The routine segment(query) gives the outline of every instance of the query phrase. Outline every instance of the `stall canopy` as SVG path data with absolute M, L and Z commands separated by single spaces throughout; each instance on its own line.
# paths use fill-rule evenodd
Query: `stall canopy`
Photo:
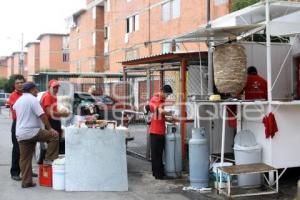
M 235 12 L 229 14 L 219 18 L 210 22 L 209 26 L 202 26 L 191 32 L 183 34 L 169 40 L 170 43 L 173 39 L 177 42 L 189 42 L 206 41 L 210 41 L 219 42 L 226 41 L 233 36 L 237 36 L 237 39 L 245 37 L 255 33 L 265 28 L 266 21 L 265 14 L 265 2 L 261 2 Z M 300 32 L 300 2 L 274 1 L 270 3 L 270 33 L 275 36 L 290 35 Z

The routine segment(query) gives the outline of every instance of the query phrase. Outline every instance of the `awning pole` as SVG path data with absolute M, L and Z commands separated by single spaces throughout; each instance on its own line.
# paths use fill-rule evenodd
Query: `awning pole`
M 272 111 L 271 103 L 272 101 L 272 78 L 271 59 L 271 47 L 270 28 L 270 5 L 269 0 L 266 0 L 266 22 L 266 38 L 267 62 L 267 77 L 268 101 L 268 113 Z M 275 182 L 274 177 L 274 173 L 270 172 L 269 175 L 269 181 L 271 185 Z M 272 140 L 269 140 L 270 146 L 271 148 L 272 146 Z M 271 151 L 269 152 L 272 152 L 272 148 Z M 271 163 L 270 163 L 271 165 L 273 164 Z
M 181 62 L 180 75 L 180 116 L 180 127 L 182 146 L 182 159 L 183 165 L 185 168 L 186 156 L 186 150 L 185 146 L 186 140 L 186 119 L 187 115 L 186 108 L 186 79 L 187 65 L 187 61 L 184 59 L 183 58 Z
M 266 47 L 267 53 L 267 78 L 268 88 L 267 86 L 268 92 L 268 93 L 269 110 L 268 110 L 270 113 L 271 109 L 270 104 L 272 101 L 272 77 L 271 60 L 271 46 L 270 29 L 270 7 L 269 0 L 266 0 Z

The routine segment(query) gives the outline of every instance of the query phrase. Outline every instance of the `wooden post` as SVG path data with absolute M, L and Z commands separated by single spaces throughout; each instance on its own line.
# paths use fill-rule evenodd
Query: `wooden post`
M 128 102 L 128 94 L 127 79 L 127 74 L 126 69 L 127 68 L 123 67 L 123 80 L 124 94 L 124 100 L 127 105 Z
M 182 159 L 183 165 L 185 168 L 186 156 L 186 119 L 187 115 L 186 108 L 186 79 L 187 65 L 187 61 L 184 59 L 183 58 L 181 62 L 180 75 L 180 127 L 182 146 Z

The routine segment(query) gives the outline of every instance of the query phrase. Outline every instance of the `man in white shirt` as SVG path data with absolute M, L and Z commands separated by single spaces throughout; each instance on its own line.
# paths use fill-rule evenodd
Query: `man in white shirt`
M 36 142 L 48 142 L 48 147 L 47 152 L 44 159 L 48 161 L 46 162 L 52 161 L 58 157 L 58 148 L 59 144 L 58 139 L 58 133 L 51 127 L 43 110 L 37 98 L 36 98 L 38 91 L 35 84 L 32 82 L 28 82 L 23 85 L 23 94 L 16 102 L 13 107 L 16 112 L 17 117 L 16 132 L 16 136 L 19 144 L 20 150 L 20 166 L 22 174 L 22 188 L 34 187 L 36 184 L 32 182 L 32 159 L 35 148 Z M 42 123 L 44 123 L 45 127 L 48 130 L 43 129 Z

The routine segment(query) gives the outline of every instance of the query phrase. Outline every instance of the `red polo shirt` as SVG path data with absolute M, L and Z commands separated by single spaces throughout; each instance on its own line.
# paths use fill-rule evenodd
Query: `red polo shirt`
M 152 115 L 150 129 L 150 133 L 153 134 L 161 135 L 165 135 L 165 121 L 166 123 L 165 115 L 162 115 L 158 113 L 158 108 L 163 108 L 165 101 L 165 99 L 158 93 L 159 94 L 155 94 L 151 99 L 149 103 L 150 107 L 150 112 L 154 113 Z
M 263 99 L 267 100 L 267 83 L 263 78 L 258 75 L 248 75 L 247 79 L 247 83 L 245 89 L 245 99 L 250 99 L 248 100 L 255 99 Z
M 45 113 L 47 113 L 47 112 L 47 108 L 50 107 L 50 112 L 53 111 L 57 112 L 57 97 L 52 95 L 51 94 L 48 90 L 42 97 L 41 100 L 41 105 Z M 48 118 L 53 118 L 53 115 L 49 115 L 47 114 Z
M 16 120 L 16 112 L 17 111 L 13 110 L 13 106 L 18 99 L 18 98 L 22 96 L 22 92 L 20 92 L 16 90 L 13 92 L 12 92 L 9 98 L 8 102 L 10 109 L 10 110 L 12 114 L 12 119 L 15 120 Z

